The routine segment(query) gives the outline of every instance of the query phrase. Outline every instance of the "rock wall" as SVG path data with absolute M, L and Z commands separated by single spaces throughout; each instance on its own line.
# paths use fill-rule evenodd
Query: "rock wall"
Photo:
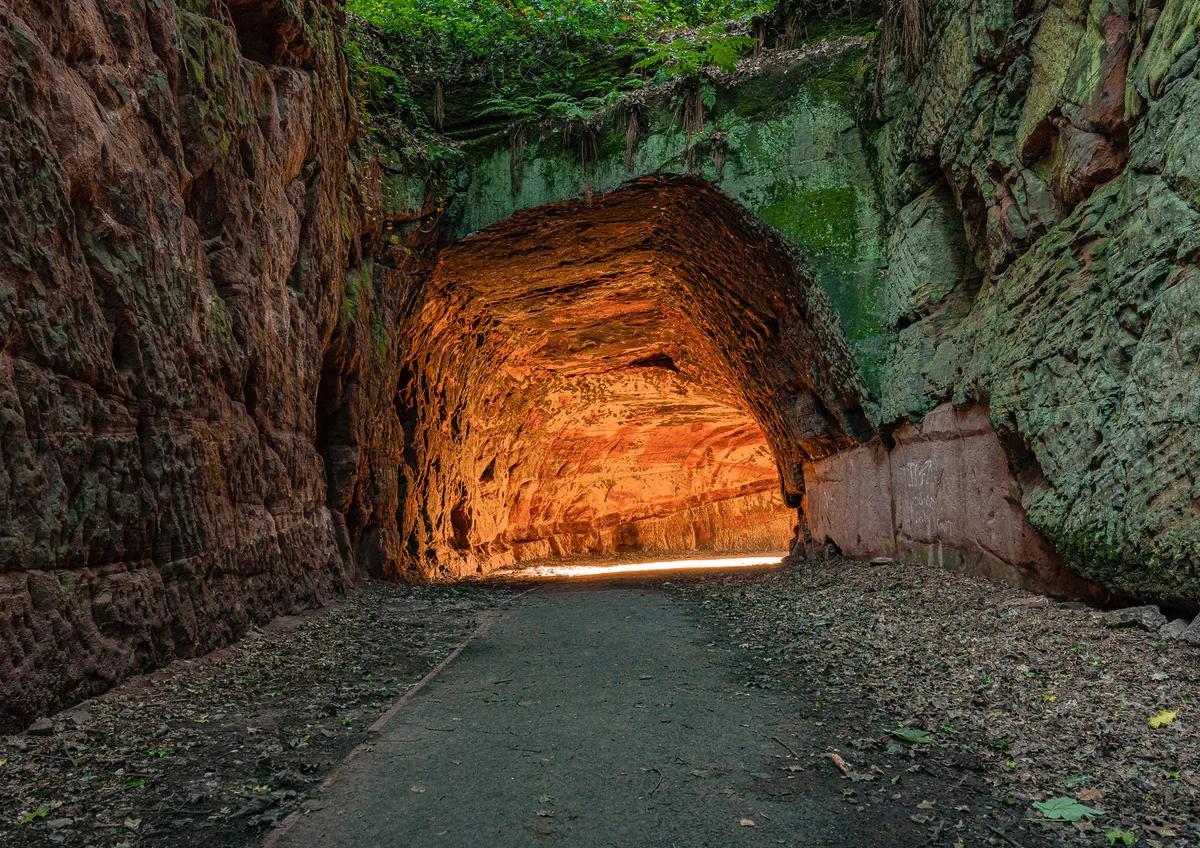
M 640 103 L 610 111 L 588 137 L 596 153 L 583 163 L 578 152 L 585 139 L 576 130 L 564 131 L 559 121 L 528 126 L 518 146 L 506 132 L 463 143 L 463 157 L 443 180 L 428 178 L 397 155 L 382 155 L 386 213 L 404 221 L 425 205 L 427 227 L 435 221 L 454 240 L 479 232 L 521 211 L 561 201 L 610 193 L 639 178 L 655 175 L 694 175 L 712 182 L 753 216 L 785 236 L 803 256 L 829 298 L 868 385 L 875 388 L 891 336 L 881 332 L 879 278 L 882 267 L 881 217 L 870 165 L 871 152 L 862 139 L 857 122 L 872 64 L 869 40 L 849 36 L 830 43 L 811 44 L 767 58 L 753 68 L 716 79 L 716 102 L 705 110 L 705 126 L 690 135 L 680 122 L 681 103 L 699 94 L 679 83 L 646 94 Z M 430 192 L 444 196 L 444 208 L 426 203 Z M 451 110 L 456 95 L 452 85 L 445 94 Z
M 596 134 L 596 161 L 584 164 L 559 131 L 532 135 L 520 149 L 503 139 L 471 145 L 448 206 L 460 234 L 480 228 L 519 209 L 586 193 L 610 191 L 632 176 L 653 172 L 700 172 L 808 255 L 835 311 L 868 390 L 863 404 L 882 433 L 920 419 L 941 403 L 984 403 L 1008 453 L 1012 477 L 1035 480 L 1021 495 L 1030 523 L 1053 544 L 1074 572 L 1122 593 L 1179 601 L 1200 597 L 1200 484 L 1190 470 L 1200 464 L 1200 400 L 1195 334 L 1199 316 L 1197 108 L 1197 8 L 1190 0 L 1152 0 L 1133 4 L 1104 0 L 938 0 L 922 5 L 923 50 L 908 62 L 897 38 L 883 58 L 879 101 L 870 103 L 874 46 L 852 39 L 778 55 L 715 81 L 719 94 L 702 130 L 690 137 L 672 116 L 686 90 L 651 93 L 640 108 L 612 115 Z M 634 154 L 627 157 L 624 143 L 631 116 L 638 132 Z M 400 180 L 388 179 L 390 197 L 401 197 Z
M 405 494 L 398 520 L 405 553 L 390 572 L 420 578 L 461 576 L 560 551 L 783 549 L 794 533 L 796 505 L 803 490 L 801 463 L 849 446 L 869 434 L 852 357 L 837 331 L 831 307 L 809 270 L 781 242 L 722 194 L 694 177 L 646 179 L 592 201 L 563 202 L 524 212 L 443 250 L 406 329 L 408 363 L 398 402 L 406 428 Z
M 1031 523 L 1050 539 L 1075 572 L 1123 593 L 1183 602 L 1200 597 L 1200 478 L 1200 333 L 1200 77 L 1197 66 L 1200 7 L 1190 0 L 1139 2 L 1040 0 L 1033 2 L 942 0 L 926 5 L 927 57 L 912 80 L 905 80 L 899 55 L 889 56 L 882 125 L 875 132 L 880 191 L 891 224 L 884 298 L 897 305 L 889 325 L 899 338 L 871 414 L 879 424 L 919 418 L 940 401 L 989 400 L 991 421 L 1010 445 L 1013 472 L 1036 481 L 1021 496 Z
M 813 546 L 833 544 L 846 555 L 870 557 L 887 555 L 980 574 L 1002 581 L 1064 597 L 1102 599 L 1102 591 L 1072 575 L 1049 541 L 1030 525 L 1022 504 L 1022 485 L 1012 477 L 1006 452 L 991 424 L 986 406 L 972 405 L 957 408 L 945 403 L 927 414 L 919 424 L 906 423 L 893 432 L 890 450 L 879 439 L 806 466 L 805 517 Z
M 96 693 L 129 674 L 226 644 L 251 624 L 324 601 L 348 586 L 355 574 L 346 524 L 327 504 L 325 459 L 317 448 L 322 371 L 338 371 L 356 350 L 342 292 L 364 273 L 361 233 L 372 230 L 361 192 L 369 177 L 350 157 L 357 128 L 348 98 L 334 2 L 72 0 L 60 3 L 0 0 L 0 494 L 0 725 L 11 725 Z
M 720 79 L 703 127 L 685 131 L 674 116 L 697 91 L 680 82 L 582 128 L 542 127 L 470 142 L 459 167 L 417 173 L 385 150 L 382 171 L 362 149 L 333 0 L 0 1 L 0 723 L 12 724 L 99 691 L 127 674 L 224 644 L 252 623 L 330 598 L 359 572 L 414 577 L 454 576 L 545 553 L 656 548 L 742 549 L 792 529 L 803 496 L 810 533 L 852 552 L 937 556 L 1075 592 L 1059 564 L 1116 592 L 1193 603 L 1200 591 L 1200 109 L 1200 8 L 1190 0 L 932 0 L 924 5 L 925 51 L 905 62 L 899 38 L 882 57 L 881 101 L 870 105 L 874 45 L 858 37 L 777 54 Z
M 578 531 L 545 536 L 526 542 L 513 543 L 510 561 L 519 562 L 542 558 L 586 554 L 608 554 L 706 552 L 724 554 L 740 552 L 751 553 L 784 551 L 796 531 L 796 512 L 784 506 L 773 480 L 768 480 L 771 490 L 716 500 L 690 507 L 673 507 L 672 511 L 662 516 L 631 519 L 623 515 L 614 516 L 615 522 L 589 521 Z
M 1119 593 L 1183 602 L 1200 597 L 1200 487 L 1190 469 L 1200 464 L 1200 399 L 1194 327 L 1198 317 L 1196 160 L 1197 10 L 1188 0 L 1151 0 L 1133 5 L 1105 0 L 937 0 L 922 5 L 923 48 L 918 56 L 902 57 L 904 38 L 893 41 L 882 59 L 878 101 L 871 93 L 877 46 L 858 37 L 777 54 L 713 80 L 718 95 L 701 128 L 688 134 L 675 116 L 690 92 L 683 84 L 654 91 L 585 132 L 551 125 L 474 140 L 444 186 L 439 222 L 455 239 L 500 221 L 518 210 L 616 190 L 627 180 L 653 173 L 699 173 L 807 255 L 833 307 L 866 388 L 862 403 L 874 427 L 887 436 L 944 404 L 986 405 L 1027 520 L 1074 572 Z M 391 161 L 384 161 L 385 202 L 391 214 L 420 207 L 431 187 Z

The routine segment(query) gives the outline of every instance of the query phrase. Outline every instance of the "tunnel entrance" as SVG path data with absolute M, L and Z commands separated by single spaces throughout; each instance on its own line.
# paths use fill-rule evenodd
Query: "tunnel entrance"
M 783 239 L 757 222 L 720 191 L 699 179 L 668 177 L 642 180 L 593 201 L 565 201 L 523 212 L 443 250 L 408 329 L 410 374 L 396 405 L 416 417 L 398 522 L 411 556 L 400 567 L 426 579 L 486 572 L 524 560 L 583 552 L 779 550 L 792 538 L 803 491 L 802 465 L 868 437 L 858 374 L 828 303 L 806 264 Z

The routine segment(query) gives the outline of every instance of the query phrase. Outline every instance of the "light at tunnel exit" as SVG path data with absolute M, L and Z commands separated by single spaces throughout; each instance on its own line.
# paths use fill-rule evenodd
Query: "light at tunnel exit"
M 602 576 L 627 573 L 708 569 L 721 569 L 776 565 L 782 561 L 782 554 L 749 557 L 733 557 L 710 559 L 673 560 L 665 561 L 629 563 L 609 565 L 590 565 L 568 564 L 536 566 L 512 571 L 511 576 L 526 578 L 579 577 Z

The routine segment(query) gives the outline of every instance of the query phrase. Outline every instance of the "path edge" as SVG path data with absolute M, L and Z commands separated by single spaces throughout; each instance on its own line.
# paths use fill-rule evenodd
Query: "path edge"
M 448 656 L 411 687 L 368 728 L 368 733 L 376 734 L 382 732 L 390 720 L 405 706 L 413 696 L 428 685 L 472 642 L 486 634 L 492 625 L 502 620 L 512 613 L 512 609 L 504 609 L 517 600 L 537 590 L 538 585 L 505 599 L 499 605 L 503 612 L 482 616 L 478 626 L 468 634 L 466 638 L 455 647 Z M 306 802 L 314 799 L 325 793 L 338 780 L 349 765 L 360 755 L 372 748 L 372 742 L 363 742 L 351 750 L 343 759 L 322 781 L 316 790 Z M 305 811 L 302 805 L 293 811 L 276 827 L 267 834 L 263 842 L 263 848 L 276 848 L 277 844 L 297 822 Z

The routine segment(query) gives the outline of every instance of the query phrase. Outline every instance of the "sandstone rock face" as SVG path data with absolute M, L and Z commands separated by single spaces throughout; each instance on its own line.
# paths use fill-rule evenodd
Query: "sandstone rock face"
M 657 175 L 695 175 L 710 182 L 792 243 L 804 256 L 829 299 L 868 387 L 874 388 L 891 337 L 880 329 L 878 285 L 883 251 L 879 236 L 884 224 L 874 188 L 869 151 L 862 142 L 857 121 L 861 69 L 870 62 L 870 41 L 847 38 L 799 50 L 757 74 L 736 77 L 717 87 L 717 101 L 706 112 L 705 132 L 693 139 L 681 130 L 677 109 L 678 91 L 652 92 L 636 113 L 638 141 L 628 157 L 626 145 L 630 116 L 626 109 L 613 110 L 595 131 L 596 158 L 585 164 L 580 161 L 578 136 L 566 143 L 557 122 L 530 125 L 516 154 L 507 134 L 475 140 L 446 184 L 449 194 L 444 209 L 427 204 L 427 194 L 439 185 L 390 155 L 382 159 L 386 213 L 404 221 L 426 205 L 425 226 L 439 225 L 450 238 L 459 239 L 499 223 L 515 213 L 562 201 L 615 192 L 634 179 Z
M 917 298 L 893 323 L 898 340 L 871 417 L 882 426 L 924 415 L 941 401 L 989 401 L 991 421 L 1004 438 L 1016 477 L 1029 479 L 1023 500 L 1031 523 L 1050 539 L 1075 572 L 1122 593 L 1193 603 L 1200 594 L 1200 485 L 1193 471 L 1200 463 L 1200 383 L 1196 372 L 1200 262 L 1200 88 L 1196 42 L 1200 8 L 1189 0 L 1137 4 L 1046 0 L 1023 4 L 942 0 L 924 5 L 930 53 L 913 83 L 904 82 L 899 56 L 892 56 L 877 145 L 885 213 L 901 225 L 928 210 L 931 192 L 954 202 L 920 241 L 897 225 L 889 242 L 888 299 Z M 920 244 L 965 244 L 968 271 L 942 270 L 924 298 Z
M 724 79 L 702 135 L 689 140 L 671 120 L 672 94 L 650 95 L 638 115 L 640 146 L 627 163 L 624 142 L 629 116 L 622 112 L 597 130 L 598 161 L 584 164 L 558 136 L 531 139 L 518 163 L 505 138 L 473 148 L 452 184 L 446 224 L 459 236 L 527 207 L 618 188 L 624 179 L 654 172 L 700 173 L 805 252 L 833 307 L 868 392 L 862 403 L 873 425 L 885 433 L 921 419 L 941 403 L 987 404 L 1030 524 L 1048 539 L 1074 572 L 1117 592 L 1189 604 L 1200 595 L 1200 487 L 1190 470 L 1200 464 L 1200 408 L 1193 327 L 1197 326 L 1200 147 L 1196 42 L 1200 11 L 1188 0 L 1147 4 L 938 0 L 921 5 L 928 48 L 908 80 L 900 53 L 884 57 L 883 98 L 872 116 L 864 106 L 860 72 L 873 48 L 854 39 L 836 42 L 761 73 Z M 388 205 L 400 208 L 412 192 L 399 169 L 388 167 Z
M 986 407 L 975 405 L 957 408 L 945 403 L 928 414 L 919 425 L 905 424 L 893 433 L 894 445 L 889 451 L 879 440 L 808 465 L 805 469 L 806 486 L 805 517 L 813 546 L 833 543 L 842 553 L 855 556 L 893 555 L 972 572 L 1065 597 L 1099 598 L 1095 588 L 1072 576 L 1050 543 L 1028 521 L 1022 503 L 1021 486 L 1013 479 L 1003 446 L 990 423 Z
M 778 548 L 797 531 L 852 554 L 931 558 L 1067 595 L 1095 596 L 1062 567 L 1118 592 L 1193 605 L 1200 588 L 1200 172 L 1200 9 L 1194 1 L 934 0 L 923 5 L 929 50 L 906 81 L 900 55 L 886 55 L 883 99 L 868 118 L 863 81 L 874 47 L 848 38 L 723 81 L 699 136 L 679 131 L 670 90 L 650 96 L 634 113 L 640 144 L 626 154 L 627 113 L 564 147 L 559 127 L 531 133 L 520 152 L 503 136 L 471 147 L 457 171 L 419 175 L 386 154 L 382 170 L 360 150 L 333 0 L 71 0 L 57 4 L 0 0 L 0 614 L 0 724 L 13 724 L 98 692 L 122 676 L 226 643 L 250 624 L 328 598 L 365 572 L 421 579 L 455 577 L 558 552 Z
M 836 329 L 827 300 L 801 263 L 724 195 L 696 179 L 661 178 L 641 181 L 595 201 L 560 203 L 523 213 L 443 251 L 407 330 L 409 373 L 399 395 L 408 448 L 402 530 L 411 559 L 404 566 L 421 577 L 462 575 L 548 554 L 622 550 L 753 550 L 786 548 L 797 520 L 779 492 L 795 507 L 803 490 L 801 466 L 869 435 L 852 358 Z
M 353 579 L 344 524 L 326 505 L 324 460 L 316 447 L 316 408 L 322 365 L 338 327 L 339 303 L 348 268 L 361 256 L 357 233 L 367 230 L 347 167 L 354 126 L 345 95 L 335 4 L 189 0 L 151 4 L 122 0 L 73 0 L 64 4 L 0 0 L 0 470 L 0 725 L 13 724 L 98 692 L 125 675 L 227 643 L 254 622 L 326 600 Z

